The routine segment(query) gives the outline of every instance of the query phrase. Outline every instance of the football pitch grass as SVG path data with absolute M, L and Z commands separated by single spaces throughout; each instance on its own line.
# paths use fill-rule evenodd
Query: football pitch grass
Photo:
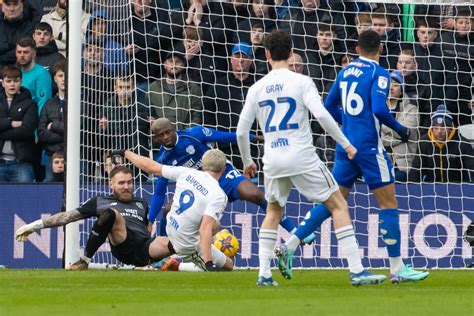
M 395 286 L 388 281 L 382 284 L 372 286 L 354 287 L 349 284 L 348 272 L 344 270 L 294 270 L 293 280 L 285 280 L 274 270 L 274 278 L 280 283 L 280 287 L 256 287 L 256 271 L 236 271 L 229 273 L 193 273 L 150 271 L 99 270 L 79 271 L 47 270 L 0 270 L 0 315 L 125 315 L 129 316 L 156 315 L 342 315 L 431 315 L 474 315 L 474 270 L 434 270 L 426 281 Z

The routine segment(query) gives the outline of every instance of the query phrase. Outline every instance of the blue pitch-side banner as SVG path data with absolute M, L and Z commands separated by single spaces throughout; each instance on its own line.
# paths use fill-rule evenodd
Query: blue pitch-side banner
M 465 185 L 425 184 L 423 185 L 398 185 L 397 190 L 400 211 L 402 254 L 406 261 L 417 267 L 450 268 L 461 268 L 472 261 L 473 250 L 462 239 L 462 235 L 468 225 L 474 218 L 474 185 Z M 14 231 L 23 224 L 54 213 L 60 209 L 62 198 L 62 185 L 49 184 L 33 185 L 0 185 L 0 264 L 12 268 L 60 268 L 64 244 L 63 229 L 44 229 L 32 235 L 27 243 L 19 243 L 14 240 Z M 378 232 L 378 217 L 377 210 L 369 205 L 375 205 L 375 201 L 369 196 L 365 185 L 360 185 L 348 203 L 359 206 L 351 210 L 364 264 L 373 267 L 388 267 L 387 254 Z M 258 228 L 264 216 L 254 205 L 238 201 L 232 204 L 233 213 L 226 212 L 221 221 L 223 227 L 229 228 L 240 240 L 240 250 L 235 259 L 237 267 L 258 267 Z M 331 221 L 327 220 L 321 227 L 315 245 L 304 246 L 297 252 L 294 267 L 343 267 L 344 263 L 339 257 L 337 243 L 332 232 Z M 293 191 L 287 207 L 287 214 L 296 221 L 312 206 Z M 289 235 L 280 229 L 281 240 L 285 240 Z

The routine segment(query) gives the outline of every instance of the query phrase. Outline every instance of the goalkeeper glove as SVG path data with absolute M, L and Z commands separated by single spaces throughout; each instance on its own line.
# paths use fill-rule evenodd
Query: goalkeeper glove
M 400 137 L 402 142 L 404 143 L 408 142 L 409 139 L 411 134 L 411 130 L 408 128 L 404 126 L 401 126 L 400 131 L 399 129 L 398 133 Z
M 43 221 L 40 219 L 29 224 L 21 226 L 16 232 L 15 235 L 16 240 L 19 241 L 23 242 L 27 240 L 29 235 L 38 230 L 42 229 L 44 226 Z
M 207 272 L 215 272 L 221 270 L 211 261 L 209 261 L 205 263 L 205 268 Z
M 120 149 L 121 150 L 116 150 L 112 151 L 111 155 L 112 163 L 116 165 L 123 163 L 116 160 L 119 157 L 124 157 L 125 153 L 126 150 Z

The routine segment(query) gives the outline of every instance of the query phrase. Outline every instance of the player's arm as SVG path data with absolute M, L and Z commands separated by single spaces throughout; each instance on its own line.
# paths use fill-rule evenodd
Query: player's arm
M 138 155 L 129 150 L 119 150 L 113 152 L 111 156 L 122 156 L 128 159 L 130 162 L 143 171 L 149 174 L 153 174 L 158 176 L 162 176 L 162 169 L 163 165 L 147 157 Z
M 76 209 L 71 211 L 61 212 L 53 215 L 44 219 L 39 219 L 31 223 L 22 226 L 16 231 L 15 235 L 16 241 L 26 241 L 29 235 L 35 232 L 44 228 L 51 228 L 56 227 L 63 226 L 72 222 L 85 218 L 83 214 Z
M 253 161 L 250 152 L 250 143 L 248 135 L 254 121 L 255 121 L 256 115 L 252 107 L 252 102 L 249 93 L 246 101 L 241 113 L 237 127 L 237 142 L 244 166 L 244 174 L 251 178 L 255 177 L 257 172 L 256 165 Z
M 399 123 L 393 116 L 387 108 L 386 103 L 390 87 L 389 83 L 390 81 L 388 74 L 376 74 L 375 79 L 373 82 L 371 90 L 372 110 L 374 116 L 378 119 L 380 123 L 385 125 L 393 130 L 398 133 L 402 141 L 403 142 L 407 142 L 409 138 L 410 134 L 410 130 Z
M 232 144 L 236 144 L 237 142 L 237 134 L 232 132 L 226 132 L 220 131 L 213 129 L 199 126 L 194 128 L 199 131 L 200 135 L 205 142 L 214 142 L 226 144 L 230 143 Z M 260 140 L 259 138 L 257 139 L 255 135 L 251 133 L 249 133 L 249 140 L 252 141 L 256 140 Z
M 199 231 L 200 239 L 199 243 L 200 245 L 201 256 L 204 262 L 205 262 L 207 266 L 209 261 L 212 265 L 212 255 L 211 251 L 212 237 L 212 232 L 213 228 L 217 221 L 212 217 L 208 215 L 204 215 L 202 219 Z
M 339 81 L 340 80 L 336 79 L 331 88 L 329 94 L 324 103 L 325 108 L 326 108 L 331 115 L 339 124 L 343 124 L 342 119 L 343 115 L 342 110 L 339 106 L 339 103 L 341 99 L 340 95 L 339 82 Z
M 150 209 L 148 215 L 148 219 L 150 223 L 153 223 L 160 212 L 163 206 L 166 196 L 166 190 L 168 182 L 168 180 L 162 177 L 158 177 L 160 178 L 156 178 L 155 183 L 154 193 L 152 199 L 151 198 Z
M 342 132 L 338 125 L 326 108 L 322 104 L 321 99 L 313 82 L 309 80 L 307 83 L 306 87 L 303 87 L 305 92 L 303 96 L 303 101 L 305 105 L 318 121 L 325 131 L 327 131 L 332 138 L 344 148 L 347 153 L 349 158 L 351 159 L 356 155 L 357 151 L 352 145 L 347 138 Z

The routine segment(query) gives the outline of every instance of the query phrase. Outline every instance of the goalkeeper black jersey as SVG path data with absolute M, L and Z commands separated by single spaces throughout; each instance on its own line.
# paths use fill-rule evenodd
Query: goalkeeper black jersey
M 127 229 L 137 234 L 146 238 L 151 237 L 147 229 L 148 221 L 147 217 L 148 213 L 148 202 L 143 199 L 135 197 L 128 203 L 119 202 L 114 196 L 98 196 L 92 198 L 85 202 L 82 206 L 77 210 L 87 218 L 92 217 L 98 217 L 105 210 L 109 208 L 116 210 L 125 218 Z

